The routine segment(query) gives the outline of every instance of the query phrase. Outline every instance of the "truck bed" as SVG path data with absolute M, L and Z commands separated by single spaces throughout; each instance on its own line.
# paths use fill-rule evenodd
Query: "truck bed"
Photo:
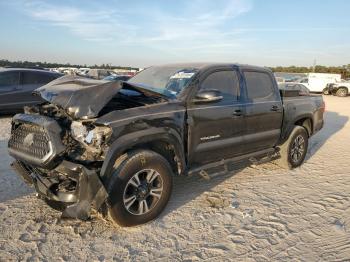
M 297 95 L 292 96 L 292 91 L 288 91 L 287 96 L 283 96 L 281 97 L 283 104 L 283 114 L 284 114 L 282 126 L 282 133 L 281 142 L 286 140 L 290 130 L 294 125 L 295 119 L 299 119 L 301 121 L 306 118 L 312 119 L 309 136 L 310 136 L 320 130 L 323 126 L 323 114 L 325 107 L 323 100 L 322 95 L 312 94 L 303 96 Z

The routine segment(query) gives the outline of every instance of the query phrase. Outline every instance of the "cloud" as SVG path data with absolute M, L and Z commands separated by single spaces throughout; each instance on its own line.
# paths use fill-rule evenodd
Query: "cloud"
M 147 39 L 154 41 L 191 40 L 202 40 L 204 37 L 207 40 L 222 36 L 227 28 L 227 24 L 233 21 L 236 17 L 249 11 L 252 9 L 252 3 L 247 0 L 219 0 L 215 1 L 205 0 L 194 0 L 184 4 L 180 8 L 182 11 L 176 15 L 165 11 L 166 10 L 161 10 L 153 14 L 153 26 L 154 36 Z
M 168 11 L 168 9 L 154 8 L 147 19 L 148 23 L 147 34 L 139 33 L 137 37 L 137 42 L 155 48 L 180 60 L 194 59 L 195 60 L 212 60 L 219 54 L 232 54 L 234 50 L 244 46 L 247 41 L 241 33 L 233 34 L 226 34 L 235 30 L 233 26 L 236 18 L 250 11 L 253 7 L 252 2 L 248 0 L 219 0 L 215 1 L 207 0 L 195 0 L 178 4 L 177 10 Z M 124 40 L 131 45 L 134 41 L 134 38 Z M 147 16 L 147 14 L 142 15 Z
M 113 4 L 104 4 L 92 9 L 91 5 L 82 5 L 77 7 L 60 4 L 50 4 L 43 1 L 25 2 L 24 7 L 25 12 L 37 21 L 41 21 L 50 26 L 55 26 L 67 29 L 71 33 L 83 39 L 93 41 L 110 41 L 117 40 L 121 43 L 130 44 L 152 44 L 180 40 L 197 42 L 205 40 L 208 41 L 212 37 L 219 38 L 224 35 L 221 27 L 238 16 L 247 12 L 252 8 L 252 3 L 248 0 L 219 0 L 215 1 L 207 0 L 192 0 L 194 1 L 175 2 L 171 4 L 177 6 L 176 11 L 171 7 L 144 5 L 142 9 L 124 8 L 120 11 L 113 10 L 112 6 L 118 6 Z M 140 23 L 133 22 L 135 16 Z
M 246 45 L 251 39 L 245 38 L 235 25 L 236 19 L 252 10 L 253 6 L 252 0 L 199 0 L 162 2 L 158 4 L 152 1 L 140 2 L 134 5 L 127 3 L 121 7 L 119 0 L 111 0 L 102 4 L 94 1 L 78 2 L 64 1 L 58 2 L 38 0 L 18 0 L 22 4 L 16 4 L 17 10 L 27 15 L 39 26 L 45 28 L 58 27 L 79 39 L 90 42 L 95 42 L 100 47 L 113 48 L 118 54 L 108 54 L 112 56 L 130 56 L 130 52 L 134 55 L 148 60 L 169 61 L 175 60 L 179 61 L 196 60 L 204 61 L 220 59 L 229 59 L 229 54 L 233 55 L 238 50 Z M 124 52 L 120 50 L 130 50 Z
M 87 10 L 82 7 L 77 7 L 49 4 L 45 2 L 37 1 L 33 2 L 26 2 L 24 5 L 25 12 L 30 16 L 36 20 L 44 22 L 50 26 L 54 26 L 61 27 L 66 29 L 75 35 L 83 39 L 93 41 L 109 41 L 115 39 L 118 34 L 116 33 L 125 31 L 127 27 L 118 21 L 119 15 L 116 11 L 99 9 L 95 10 Z

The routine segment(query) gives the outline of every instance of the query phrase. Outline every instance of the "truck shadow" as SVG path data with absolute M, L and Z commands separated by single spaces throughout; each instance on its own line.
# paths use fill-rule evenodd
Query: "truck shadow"
M 349 118 L 348 116 L 340 115 L 339 113 L 328 111 L 326 111 L 324 115 L 324 119 L 325 123 L 323 128 L 314 136 L 310 139 L 309 144 L 308 153 L 305 160 L 306 161 L 312 157 L 326 142 L 332 136 L 342 129 L 346 124 L 348 122 Z
M 211 178 L 204 178 L 198 173 L 196 173 L 191 176 L 178 176 L 174 177 L 173 184 L 173 190 L 171 198 L 165 210 L 161 215 L 161 218 L 183 206 L 194 199 L 200 196 L 206 192 L 210 192 L 212 188 L 213 188 L 236 175 L 243 169 L 251 165 L 252 164 L 247 161 L 243 162 L 238 164 L 240 165 L 233 166 L 230 163 L 229 171 L 221 174 L 216 175 L 216 172 L 210 173 L 208 172 Z M 204 201 L 202 204 L 211 206 L 211 204 Z M 231 202 L 224 204 L 227 205 L 231 205 L 232 200 Z M 202 207 L 198 207 L 199 209 Z
M 171 199 L 165 211 L 161 216 L 162 217 L 185 205 L 192 200 L 198 197 L 202 194 L 209 191 L 226 180 L 234 176 L 252 164 L 248 161 L 238 163 L 230 164 L 229 171 L 208 180 L 203 179 L 198 173 L 190 177 L 174 177 L 174 187 Z M 310 139 L 309 149 L 305 161 L 311 158 L 326 142 L 331 137 L 343 128 L 348 121 L 349 117 L 333 112 L 326 112 L 324 116 L 325 122 L 323 129 Z

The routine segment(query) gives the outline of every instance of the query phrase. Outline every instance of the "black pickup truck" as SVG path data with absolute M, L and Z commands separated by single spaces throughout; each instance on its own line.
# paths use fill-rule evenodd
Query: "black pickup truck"
M 124 227 L 145 223 L 157 217 L 167 204 L 172 191 L 172 176 L 204 171 L 214 167 L 247 159 L 275 158 L 280 165 L 289 168 L 301 166 L 307 152 L 309 138 L 322 128 L 325 105 L 321 96 L 303 95 L 286 90 L 280 90 L 270 69 L 236 64 L 172 64 L 147 68 L 126 82 L 109 82 L 70 76 L 64 76 L 36 90 L 47 103 L 25 108 L 25 113 L 14 115 L 11 136 L 8 145 L 9 154 L 16 159 L 11 166 L 28 182 L 35 186 L 39 196 L 53 208 L 63 211 L 62 216 L 84 219 L 88 218 L 93 208 Z

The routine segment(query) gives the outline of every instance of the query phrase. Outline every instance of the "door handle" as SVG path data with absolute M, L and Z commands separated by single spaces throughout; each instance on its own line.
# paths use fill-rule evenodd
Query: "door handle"
M 242 116 L 242 111 L 240 110 L 236 110 L 233 112 L 233 116 Z
M 271 108 L 271 111 L 279 111 L 279 107 L 275 105 L 274 104 Z

